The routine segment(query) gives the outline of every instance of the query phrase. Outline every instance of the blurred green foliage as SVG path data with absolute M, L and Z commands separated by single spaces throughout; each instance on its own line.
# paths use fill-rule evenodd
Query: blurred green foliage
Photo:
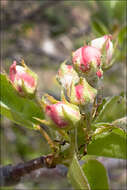
M 113 39 L 116 40 L 117 40 L 118 37 L 119 50 L 121 50 L 122 54 L 122 59 L 126 60 L 126 46 L 125 48 L 127 41 L 127 32 L 126 13 L 126 1 L 100 1 L 96 0 L 97 11 L 92 14 L 93 19 L 92 24 L 92 28 L 94 33 L 99 36 L 109 33 L 113 35 Z M 121 54 L 118 56 L 117 57 L 118 61 L 122 60 L 121 59 Z M 116 54 L 119 54 L 119 51 L 116 50 Z M 90 7 L 91 9 L 93 4 L 90 3 L 91 6 Z
M 95 12 L 93 12 L 93 21 L 100 21 L 98 22 L 103 25 L 107 28 L 104 32 L 110 31 L 108 32 L 113 33 L 116 29 L 118 27 L 122 28 L 120 27 L 125 24 L 125 19 L 126 13 L 125 15 L 126 6 L 126 2 L 124 1 L 100 1 L 96 0 L 95 3 L 96 1 L 97 11 Z M 90 4 L 91 6 L 94 4 Z M 105 33 L 101 33 L 102 35 Z

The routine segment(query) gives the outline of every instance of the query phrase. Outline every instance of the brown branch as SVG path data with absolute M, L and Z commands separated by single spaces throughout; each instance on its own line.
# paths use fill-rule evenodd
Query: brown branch
M 53 168 L 56 167 L 56 158 L 52 155 L 48 155 L 46 156 L 42 156 L 40 157 L 24 163 L 20 163 L 14 166 L 10 165 L 4 166 L 0 168 L 0 186 L 7 186 L 14 185 L 20 181 L 21 177 L 22 177 L 27 174 L 28 174 L 33 171 L 37 169 L 45 167 L 49 168 Z
M 58 165 L 54 168 L 42 168 L 32 171 L 29 175 L 25 175 L 21 180 L 20 183 L 24 182 L 25 181 L 30 181 L 31 179 L 35 182 L 39 182 L 52 180 L 58 180 L 56 181 L 63 179 L 67 177 L 67 172 L 68 170 L 66 166 L 62 165 Z

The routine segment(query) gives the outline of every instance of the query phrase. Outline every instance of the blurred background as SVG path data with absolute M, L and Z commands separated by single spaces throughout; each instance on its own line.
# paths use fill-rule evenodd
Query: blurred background
M 1 50 L 1 64 L 7 73 L 13 60 L 23 58 L 28 66 L 38 74 L 39 78 L 38 91 L 41 97 L 45 91 L 48 93 L 59 99 L 60 90 L 55 78 L 55 76 L 60 65 L 65 59 L 70 57 L 72 52 L 81 46 L 95 38 L 111 33 L 115 42 L 117 38 L 119 44 L 116 50 L 116 56 L 115 65 L 109 70 L 105 72 L 103 80 L 104 84 L 103 91 L 103 96 L 107 96 L 118 95 L 126 90 L 126 42 L 127 38 L 126 11 L 126 1 L 100 1 L 96 0 L 90 1 L 81 0 L 83 1 L 43 0 L 29 0 L 25 1 L 15 0 L 1 0 L 1 30 L 0 28 L 2 45 Z M 8 119 L 1 117 L 0 137 L 1 165 L 14 164 L 24 161 L 26 161 L 51 152 L 47 144 L 41 135 L 35 131 L 29 130 L 10 122 Z M 101 158 L 102 163 L 103 161 L 109 173 L 111 188 L 113 190 L 126 190 L 126 172 L 125 167 L 126 163 L 122 160 Z M 50 179 L 50 185 L 45 179 L 33 177 L 32 181 L 28 175 L 28 178 L 23 179 L 18 185 L 11 188 L 16 190 L 21 189 L 60 189 L 73 189 L 66 178 L 60 178 Z

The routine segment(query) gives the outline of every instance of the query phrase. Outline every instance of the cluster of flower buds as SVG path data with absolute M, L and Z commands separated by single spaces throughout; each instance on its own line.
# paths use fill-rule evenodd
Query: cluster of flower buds
M 111 35 L 106 35 L 91 41 L 90 45 L 86 45 L 73 52 L 72 57 L 72 65 L 67 64 L 67 61 L 61 64 L 60 68 L 57 75 L 57 80 L 62 87 L 62 97 L 61 101 L 56 101 L 52 96 L 47 95 L 42 98 L 42 103 L 45 115 L 45 119 L 46 118 L 50 125 L 57 129 L 59 128 L 67 130 L 75 126 L 77 126 L 80 121 L 81 117 L 82 108 L 88 108 L 88 104 L 89 105 L 94 102 L 94 100 L 97 94 L 96 85 L 98 81 L 103 75 L 102 69 L 108 66 L 106 66 L 111 60 L 113 53 L 113 45 L 111 41 L 112 40 Z M 15 60 L 10 68 L 10 79 L 12 83 L 18 91 L 20 95 L 27 96 L 34 96 L 36 91 L 37 83 L 37 75 L 33 72 L 22 62 L 22 66 L 17 65 Z M 67 96 L 67 101 L 64 95 L 64 92 Z M 46 120 L 43 120 L 44 124 Z
M 36 74 L 29 69 L 24 63 L 25 62 L 22 62 L 22 66 L 18 65 L 17 65 L 16 61 L 14 61 L 10 68 L 10 71 L 9 76 L 11 81 L 17 90 L 20 94 L 20 95 L 27 96 L 31 96 L 31 97 L 35 95 L 35 93 L 37 85 L 37 78 L 38 78 Z
M 82 47 L 81 47 L 72 53 L 72 65 L 69 65 L 65 62 L 62 64 L 59 70 L 57 75 L 57 79 L 61 86 L 66 90 L 66 94 L 70 103 L 80 106 L 85 106 L 89 104 L 93 103 L 94 100 L 97 94 L 97 90 L 96 89 L 98 80 L 102 78 L 103 74 L 103 70 L 102 70 L 105 66 L 106 62 L 108 64 L 112 57 L 113 51 L 113 45 L 111 41 L 111 35 L 106 35 L 104 36 L 91 41 L 90 45 L 86 45 Z M 103 57 L 105 58 L 105 62 L 103 62 Z

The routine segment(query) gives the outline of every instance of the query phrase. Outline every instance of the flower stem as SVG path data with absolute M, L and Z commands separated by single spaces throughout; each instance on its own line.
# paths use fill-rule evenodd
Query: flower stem
M 44 109 L 44 107 L 39 97 L 38 96 L 37 94 L 34 98 L 34 100 L 38 105 L 41 109 Z
M 71 135 L 70 133 L 71 141 L 71 146 L 72 152 L 77 154 L 78 152 L 77 138 L 77 128 L 75 128 L 71 130 Z
M 38 125 L 36 126 L 39 131 L 47 141 L 49 145 L 53 151 L 54 152 L 56 152 L 57 148 L 55 144 L 45 130 L 43 130 L 43 128 Z
M 87 133 L 91 132 L 90 131 L 90 127 L 91 119 L 91 113 L 87 113 L 86 116 L 86 125 Z
M 78 149 L 77 138 L 77 129 L 75 126 L 74 133 L 75 138 L 74 136 L 75 140 L 75 152 L 78 153 Z

